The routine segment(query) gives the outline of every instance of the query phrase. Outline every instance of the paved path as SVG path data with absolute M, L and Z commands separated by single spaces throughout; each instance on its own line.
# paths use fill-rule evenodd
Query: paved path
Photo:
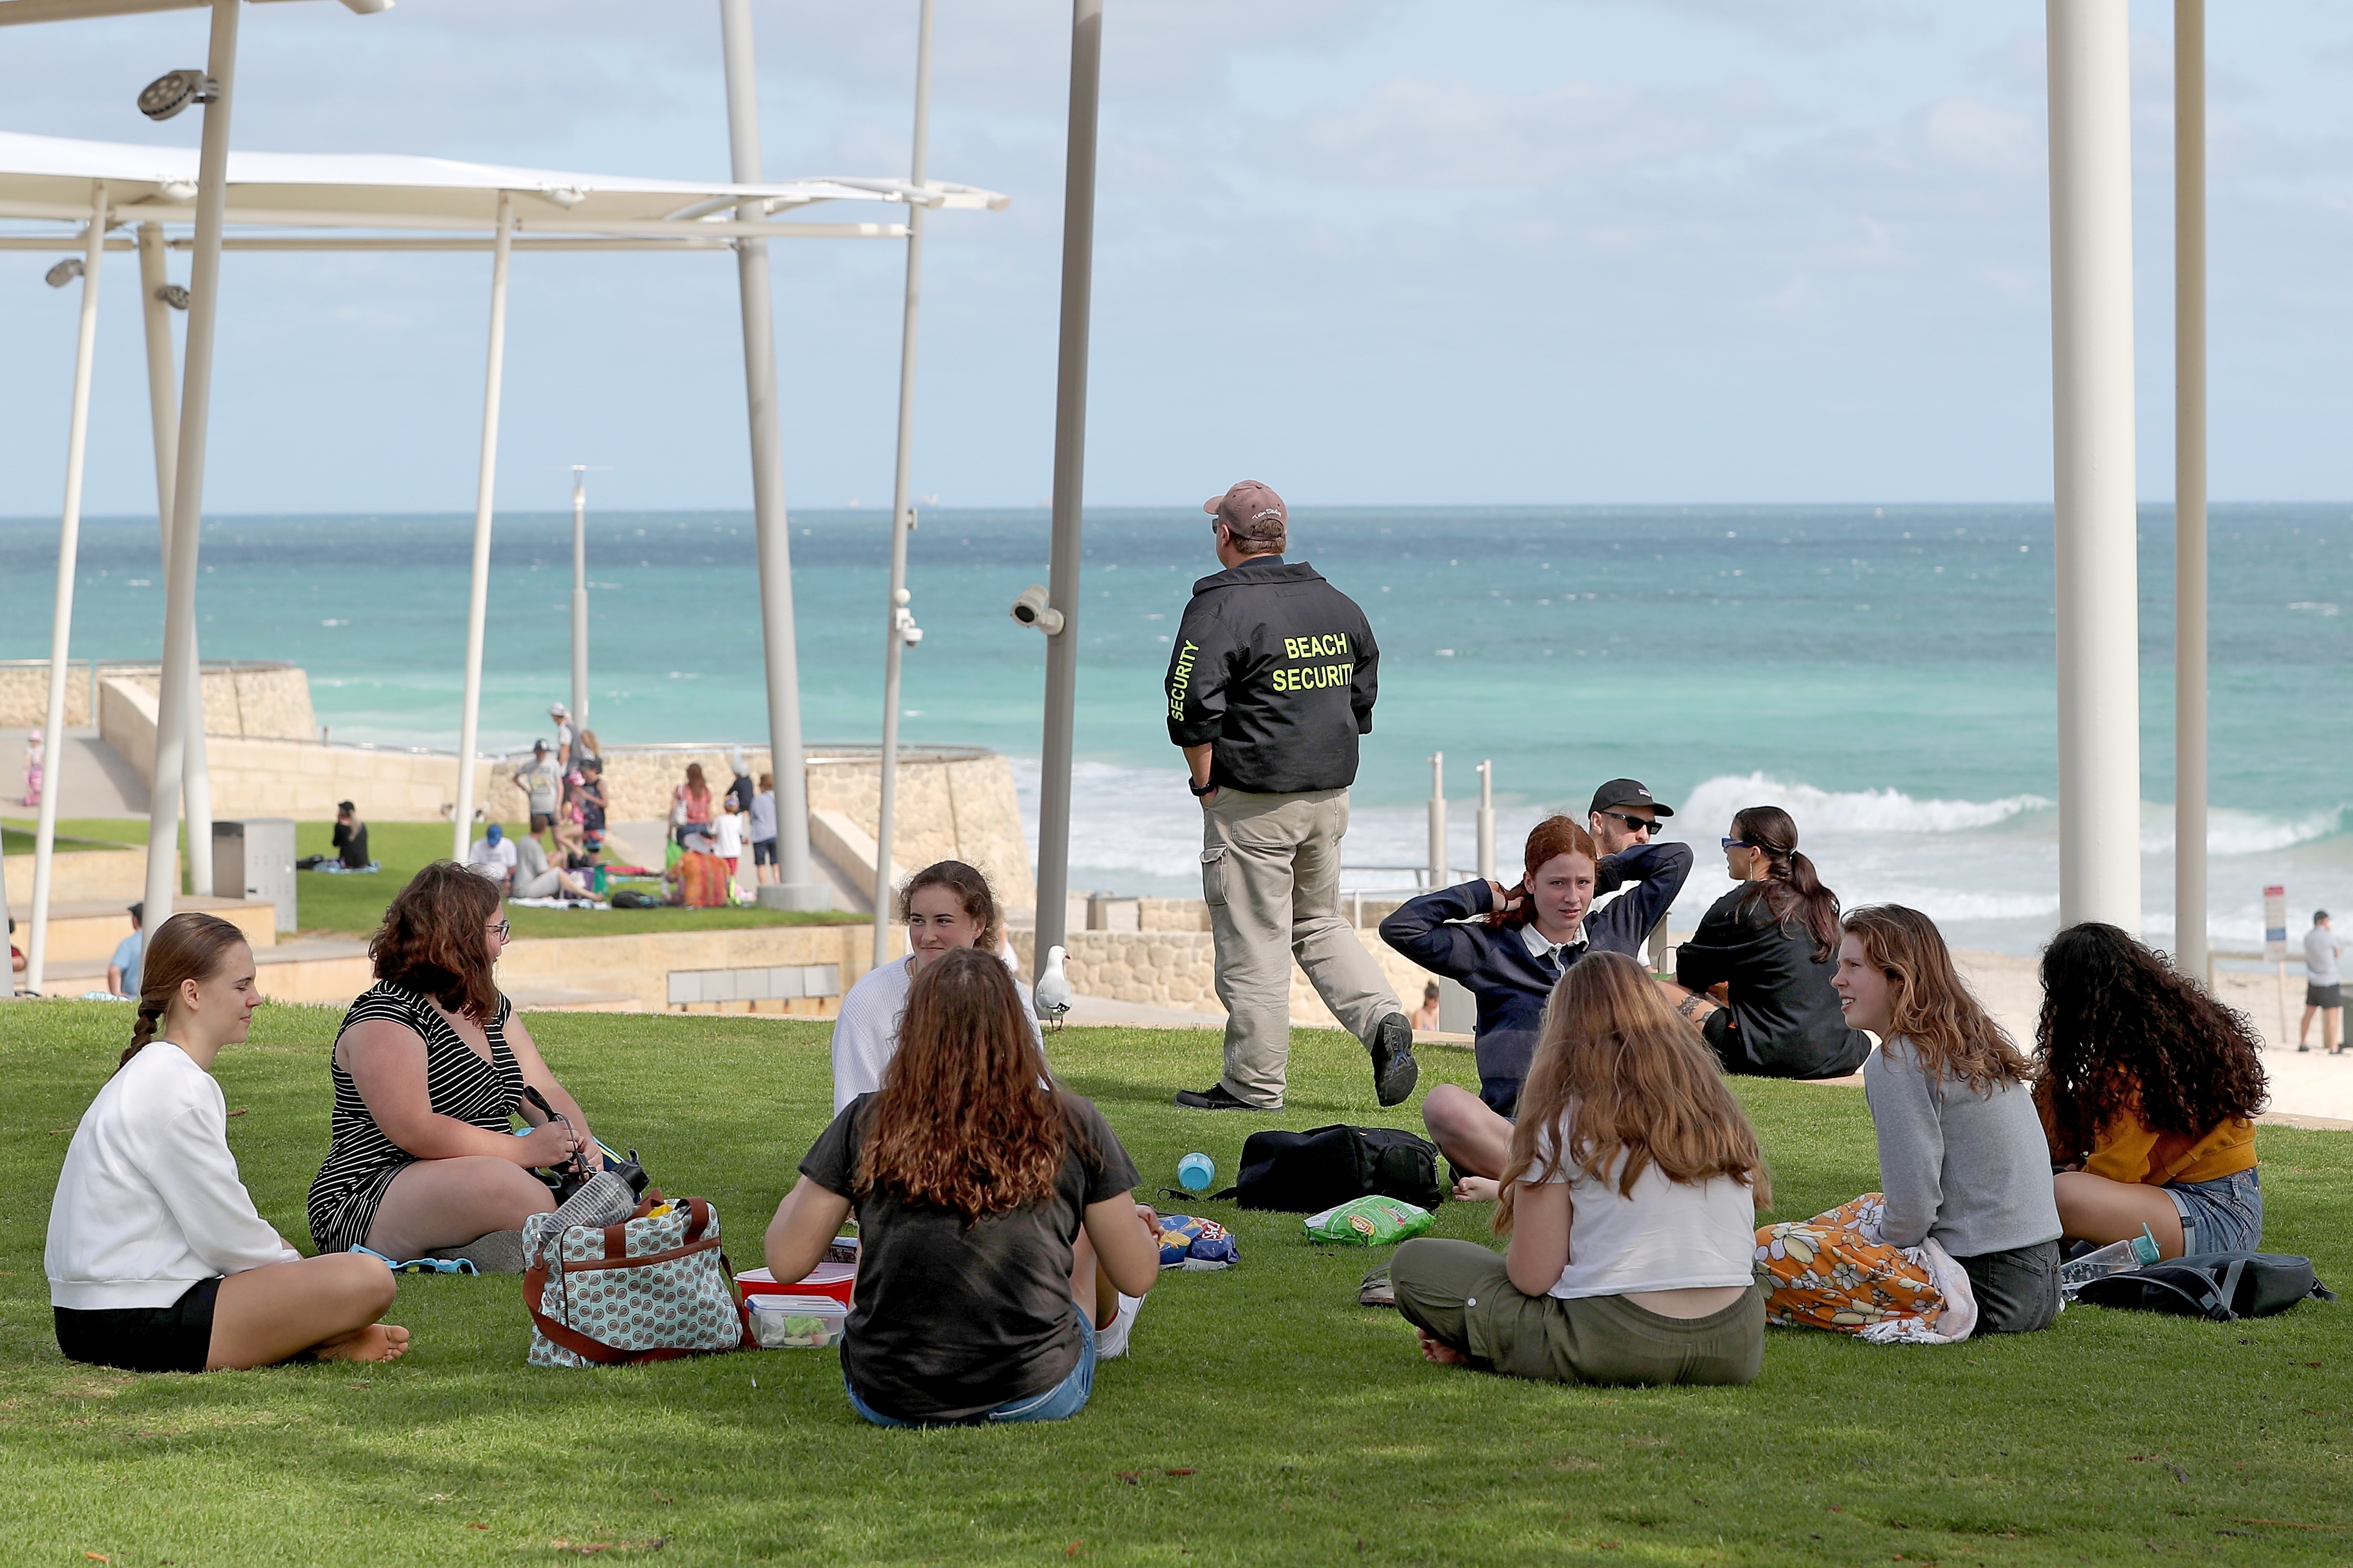
M 132 765 L 106 746 L 93 729 L 69 729 L 62 745 L 50 745 L 49 786 L 58 789 L 58 816 L 62 817 L 144 817 L 150 810 L 148 787 Z M 22 805 L 26 729 L 0 729 L 0 810 L 13 819 L 35 816 L 36 808 Z

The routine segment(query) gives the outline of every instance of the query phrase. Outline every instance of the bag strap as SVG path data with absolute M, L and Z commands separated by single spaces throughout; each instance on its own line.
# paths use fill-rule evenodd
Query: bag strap
M 525 1305 L 536 1329 L 548 1341 L 596 1364 L 608 1365 L 649 1363 L 681 1358 L 701 1352 L 682 1347 L 663 1347 L 641 1351 L 626 1351 L 607 1344 L 543 1314 L 538 1306 L 547 1277 L 543 1264 L 534 1264 L 523 1276 Z M 747 1316 L 744 1332 L 750 1334 Z
M 2232 1310 L 2227 1298 L 2218 1296 L 2210 1279 L 2203 1290 L 2195 1293 L 2169 1279 L 2147 1272 L 2136 1272 L 2128 1276 L 2117 1276 L 2113 1278 L 2129 1278 L 2142 1289 L 2155 1289 L 2165 1291 L 2189 1304 L 2195 1310 L 2194 1314 L 2219 1322 L 2235 1321 L 2237 1315 Z M 2094 1304 L 2104 1304 L 2094 1300 Z

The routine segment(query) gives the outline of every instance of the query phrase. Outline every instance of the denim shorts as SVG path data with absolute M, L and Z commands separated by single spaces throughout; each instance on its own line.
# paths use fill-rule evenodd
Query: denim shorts
M 853 1409 L 867 1421 L 885 1427 L 913 1427 L 934 1425 L 970 1425 L 1065 1420 L 1079 1414 L 1089 1401 L 1097 1359 L 1097 1331 L 1083 1308 L 1077 1312 L 1082 1334 L 1082 1351 L 1074 1369 L 1061 1383 L 1046 1391 L 1005 1403 L 967 1422 L 942 1423 L 910 1421 L 886 1415 L 866 1405 L 844 1373 L 845 1388 Z
M 2184 1255 L 2258 1251 L 2263 1226 L 2263 1206 L 2258 1170 L 2252 1168 L 2221 1178 L 2193 1184 L 2168 1184 L 2163 1188 L 2179 1211 L 2184 1230 Z

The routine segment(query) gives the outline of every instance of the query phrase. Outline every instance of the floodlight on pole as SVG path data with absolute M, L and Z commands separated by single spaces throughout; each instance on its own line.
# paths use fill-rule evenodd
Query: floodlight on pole
M 62 289 L 84 275 L 85 264 L 81 258 L 76 258 L 59 261 L 45 273 L 45 282 L 53 289 Z
M 168 72 L 142 89 L 136 100 L 140 111 L 153 121 L 163 121 L 175 117 L 192 104 L 211 104 L 220 97 L 219 82 L 202 70 L 188 68 Z
M 185 312 L 189 307 L 192 298 L 187 289 L 180 284 L 164 283 L 153 289 L 153 298 L 172 309 Z

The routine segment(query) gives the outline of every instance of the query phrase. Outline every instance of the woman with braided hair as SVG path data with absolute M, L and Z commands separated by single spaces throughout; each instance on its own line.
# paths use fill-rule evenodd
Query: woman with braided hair
M 303 1258 L 259 1215 L 227 1142 L 225 1096 L 209 1071 L 222 1047 L 245 1043 L 258 1002 L 255 960 L 241 931 L 219 918 L 189 911 L 164 921 L 145 952 L 132 1044 L 77 1127 L 58 1180 L 44 1254 L 59 1348 L 69 1360 L 136 1371 L 196 1372 L 263 1366 L 291 1360 L 390 1361 L 408 1348 L 407 1330 L 376 1321 L 396 1298 L 395 1278 L 379 1259 L 355 1254 Z
M 1692 938 L 1676 948 L 1677 983 L 1689 993 L 1678 1008 L 1698 1025 L 1727 1073 L 1795 1079 L 1837 1078 L 1854 1072 L 1871 1052 L 1871 1038 L 1848 1024 L 1831 984 L 1841 938 L 1838 898 L 1820 883 L 1810 858 L 1797 850 L 1798 829 L 1788 814 L 1778 806 L 1759 805 L 1737 812 L 1723 842 L 1728 872 L 1739 886 L 1712 905 Z
M 2165 1257 L 2257 1249 L 2263 1213 L 2253 1121 L 2267 1097 L 2260 1041 L 2251 1023 L 2117 927 L 2088 921 L 2062 931 L 2046 949 L 2040 968 L 2045 995 L 2038 1026 L 2036 1100 L 2048 1138 L 2059 1216 L 2067 1240 L 2102 1244 L 2139 1236 L 2146 1225 Z

